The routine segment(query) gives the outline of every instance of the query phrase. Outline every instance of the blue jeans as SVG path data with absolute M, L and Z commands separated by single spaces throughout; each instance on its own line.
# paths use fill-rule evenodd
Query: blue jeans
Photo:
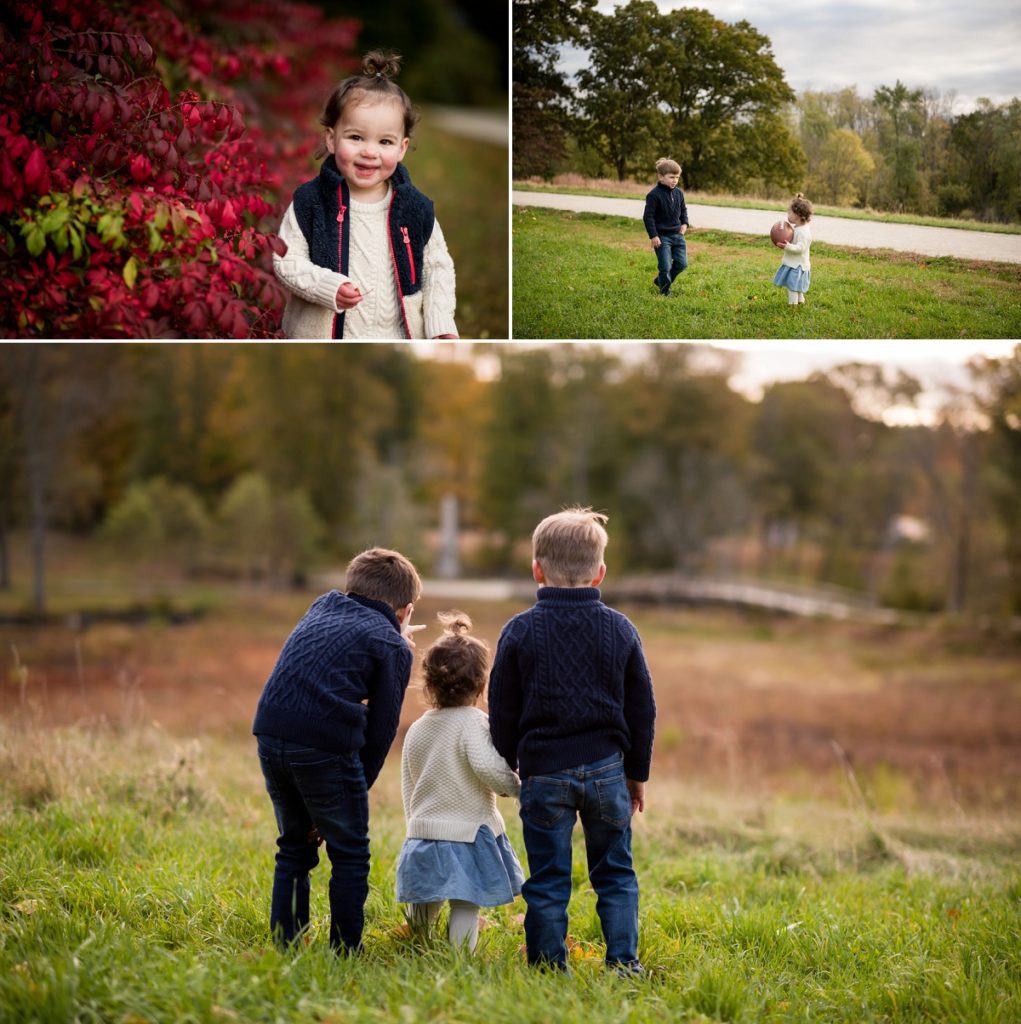
M 276 940 L 291 943 L 309 924 L 310 871 L 319 863 L 318 842 L 314 830 L 323 838 L 332 867 L 329 891 L 331 948 L 349 952 L 359 950 L 364 923 L 364 905 L 368 895 L 369 853 L 367 789 L 361 760 L 357 753 L 335 754 L 270 736 L 258 736 L 259 757 L 268 792 L 274 807 L 279 832 L 271 901 L 270 926 Z
M 567 910 L 571 892 L 572 831 L 578 814 L 582 819 L 590 882 L 597 896 L 596 908 L 606 943 L 607 965 L 637 963 L 638 919 L 638 884 L 631 860 L 631 803 L 620 754 L 548 775 L 526 777 L 522 784 L 520 813 L 530 875 L 522 890 L 526 902 L 525 929 L 528 962 L 567 969 Z
M 687 268 L 686 244 L 684 236 L 679 233 L 659 235 L 661 245 L 656 250 L 659 272 L 657 279 L 657 285 L 663 294 L 669 294 L 671 285 L 677 276 Z

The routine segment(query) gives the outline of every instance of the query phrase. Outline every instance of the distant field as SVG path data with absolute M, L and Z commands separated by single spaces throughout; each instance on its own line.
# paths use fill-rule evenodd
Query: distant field
M 514 305 L 512 334 L 519 339 L 844 338 L 1009 338 L 1021 336 L 1021 269 L 952 259 L 850 249 L 815 243 L 812 249 L 812 285 L 803 309 L 787 309 L 785 291 L 771 284 L 779 259 L 778 251 L 756 236 L 696 229 L 688 233 L 689 269 L 679 278 L 669 299 L 659 296 L 652 283 L 657 265 L 643 233 L 628 218 L 515 206 L 513 220 Z
M 814 214 L 861 220 L 952 228 L 1006 234 L 1021 234 L 1021 224 L 1000 224 L 968 219 L 884 212 L 875 210 L 813 204 Z M 534 181 L 513 181 L 513 189 L 518 190 L 601 196 L 611 198 L 643 198 L 654 183 L 618 182 L 603 180 L 582 179 L 579 175 L 565 175 L 548 184 Z M 738 196 L 728 196 L 685 190 L 685 197 L 688 203 L 716 206 L 749 209 L 776 209 L 782 213 L 788 198 L 769 198 Z

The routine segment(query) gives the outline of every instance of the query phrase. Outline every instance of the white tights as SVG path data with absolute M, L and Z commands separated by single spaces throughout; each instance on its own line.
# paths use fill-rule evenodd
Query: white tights
M 472 903 L 451 899 L 448 929 L 448 939 L 453 946 L 467 945 L 468 951 L 474 951 L 478 937 L 480 907 Z M 443 900 L 435 902 L 412 904 L 409 913 L 409 920 L 413 928 L 425 929 L 434 924 L 443 906 Z
M 788 294 L 788 304 L 793 305 L 805 302 L 804 294 L 787 288 Z

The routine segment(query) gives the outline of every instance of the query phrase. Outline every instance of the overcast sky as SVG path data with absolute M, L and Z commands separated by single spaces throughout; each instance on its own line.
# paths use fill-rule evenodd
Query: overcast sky
M 1021 4 L 1016 0 L 869 0 L 801 0 L 795 3 L 765 3 L 748 0 L 704 0 L 695 3 L 655 0 L 660 10 L 674 10 L 684 6 L 704 8 L 729 24 L 744 19 L 770 38 L 774 55 L 789 85 L 797 92 L 808 89 L 828 91 L 856 85 L 861 96 L 870 96 L 878 85 L 893 85 L 898 78 L 910 88 L 934 88 L 943 93 L 956 91 L 953 113 L 965 113 L 981 95 L 999 104 L 1021 94 Z M 564 55 L 564 68 L 572 72 L 580 66 L 582 56 L 575 51 Z M 621 5 L 613 0 L 599 0 L 597 7 L 604 14 Z
M 776 381 L 805 379 L 813 373 L 853 362 L 881 365 L 890 373 L 902 369 L 920 382 L 924 388 L 916 406 L 885 409 L 882 419 L 891 424 L 932 423 L 947 389 L 960 388 L 967 392 L 973 387 L 966 364 L 977 356 L 1007 358 L 1019 343 L 1012 340 L 907 340 L 903 339 L 857 340 L 727 340 L 697 344 L 696 365 L 707 371 L 719 368 L 721 361 L 736 362 L 729 377 L 730 387 L 755 401 L 761 399 L 765 386 Z M 410 349 L 419 357 L 472 362 L 481 377 L 490 378 L 498 372 L 498 360 L 487 352 L 488 344 L 467 345 L 454 343 L 416 342 Z M 626 360 L 642 361 L 650 356 L 650 343 L 633 341 L 611 342 L 563 342 L 535 341 L 511 343 L 522 347 L 571 346 L 583 347 L 598 345 Z

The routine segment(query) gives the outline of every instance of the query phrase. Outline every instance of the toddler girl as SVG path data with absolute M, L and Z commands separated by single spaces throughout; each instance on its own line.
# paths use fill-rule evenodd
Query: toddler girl
M 773 279 L 775 285 L 788 288 L 788 305 L 796 306 L 805 302 L 805 295 L 810 285 L 810 263 L 809 252 L 811 244 L 811 234 L 807 225 L 812 215 L 812 204 L 799 192 L 790 204 L 787 218 L 794 231 L 792 241 L 777 243 L 784 251 L 780 265 Z
M 283 335 L 292 338 L 456 338 L 454 268 L 430 200 L 414 187 L 402 162 L 417 118 L 406 93 L 391 80 L 400 69 L 399 56 L 374 50 L 363 59 L 361 74 L 344 79 L 329 98 L 320 122 L 326 130 L 321 151 L 327 154 L 317 178 L 300 185 L 278 231 L 287 251 L 273 256 L 274 272 L 290 292 L 283 317 Z
M 424 930 L 437 919 L 444 900 L 450 901 L 448 937 L 452 944 L 474 950 L 478 935 L 480 907 L 509 903 L 522 891 L 523 872 L 506 835 L 504 822 L 496 804 L 496 795 L 518 796 L 520 780 L 492 745 L 487 715 L 476 706 L 487 679 L 489 646 L 470 634 L 471 620 L 462 612 L 439 615 L 445 634 L 430 647 L 424 658 L 425 692 L 434 706 L 412 725 L 405 738 L 402 756 L 402 793 L 408 833 L 397 864 L 397 901 L 411 904 L 409 919 L 413 928 Z

